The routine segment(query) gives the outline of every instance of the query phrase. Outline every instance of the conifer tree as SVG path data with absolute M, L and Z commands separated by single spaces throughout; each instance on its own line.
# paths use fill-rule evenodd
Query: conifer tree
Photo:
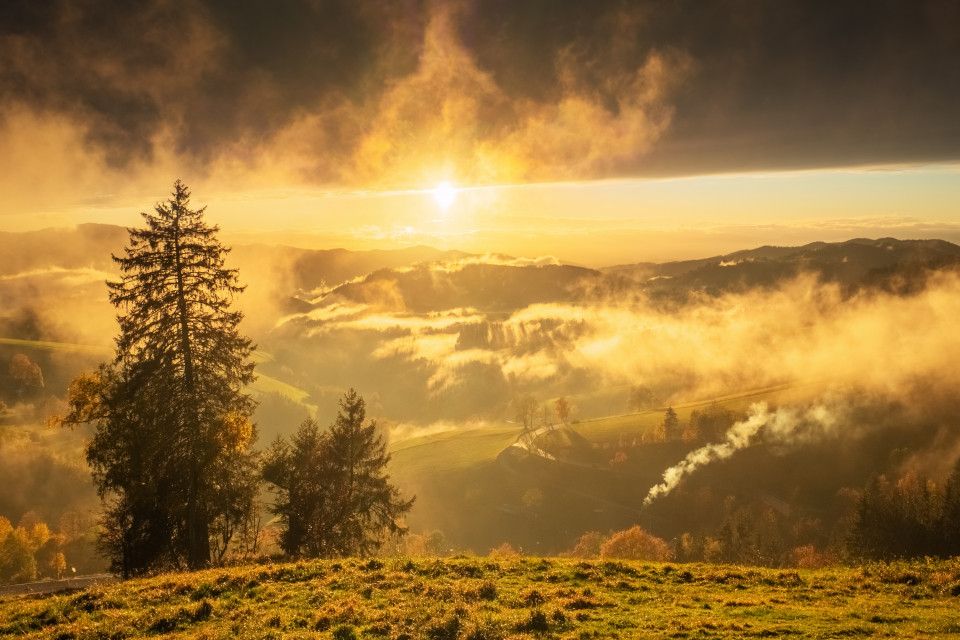
M 365 555 L 381 546 L 385 534 L 403 533 L 407 530 L 400 524 L 400 519 L 413 505 L 415 498 L 402 500 L 399 489 L 390 483 L 385 469 L 391 458 L 373 420 L 365 425 L 365 404 L 363 399 L 351 388 L 340 401 L 340 412 L 330 430 L 328 449 L 333 470 L 331 487 L 333 523 L 331 529 L 330 548 L 338 555 Z
M 330 463 L 327 453 L 327 439 L 316 422 L 308 418 L 301 425 L 289 444 L 279 436 L 273 443 L 264 460 L 263 477 L 277 488 L 273 512 L 280 517 L 283 526 L 279 540 L 281 548 L 290 555 L 316 557 L 325 555 L 325 548 L 329 535 L 327 531 L 330 521 L 328 515 L 329 479 L 331 475 Z
M 678 416 L 672 407 L 668 407 L 665 413 L 663 424 L 665 439 L 669 441 L 681 439 L 682 435 L 682 431 Z
M 178 179 L 170 200 L 156 205 L 154 214 L 142 213 L 147 228 L 130 230 L 130 242 L 122 257 L 113 256 L 122 273 L 122 280 L 108 283 L 111 303 L 118 309 L 119 332 L 114 362 L 75 380 L 70 389 L 70 411 L 63 423 L 94 422 L 98 429 L 86 452 L 99 493 L 107 504 L 102 544 L 117 568 L 127 575 L 162 566 L 202 567 L 211 561 L 211 538 L 221 540 L 243 510 L 251 508 L 256 488 L 251 483 L 253 427 L 248 419 L 255 405 L 243 389 L 253 380 L 252 342 L 237 331 L 243 314 L 230 308 L 233 297 L 242 291 L 236 270 L 225 268 L 226 250 L 215 237 L 219 229 L 204 221 L 205 208 L 189 209 L 190 191 Z
M 410 510 L 414 501 L 401 499 L 399 489 L 390 483 L 386 470 L 390 457 L 373 421 L 365 424 L 365 402 L 352 388 L 341 400 L 337 419 L 327 432 L 321 433 L 313 420 L 305 421 L 292 440 L 292 446 L 279 438 L 273 445 L 264 464 L 264 478 L 275 486 L 278 495 L 274 510 L 285 525 L 280 539 L 284 550 L 293 555 L 329 557 L 368 554 L 380 547 L 388 535 L 406 533 L 401 517 Z
M 955 463 L 953 470 L 946 483 L 944 493 L 942 513 L 939 526 L 943 546 L 942 553 L 947 556 L 960 556 L 960 458 Z

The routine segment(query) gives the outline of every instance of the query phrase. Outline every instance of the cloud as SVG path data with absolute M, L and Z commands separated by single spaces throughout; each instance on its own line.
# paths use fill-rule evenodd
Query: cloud
M 6 3 L 0 11 L 0 143 L 6 151 L 2 186 L 15 211 L 39 211 L 95 196 L 126 203 L 178 175 L 206 193 L 304 186 L 355 189 L 421 188 L 446 178 L 466 185 L 749 170 L 955 160 L 960 152 L 960 127 L 953 115 L 960 85 L 956 59 L 960 42 L 946 26 L 960 18 L 953 3 L 908 3 L 872 7 L 867 20 L 856 3 L 822 11 L 798 0 L 750 8 L 735 0 L 672 3 L 599 1 L 465 2 L 291 1 L 280 7 L 223 0 L 150 0 L 121 8 L 102 0 Z
M 94 282 L 101 283 L 107 280 L 115 279 L 115 274 L 91 268 L 77 269 L 70 269 L 62 267 L 49 267 L 45 268 L 35 269 L 14 274 L 0 274 L 0 281 L 36 278 L 50 278 L 61 281 L 66 285 L 73 286 L 87 284 Z
M 35 198 L 47 188 L 119 196 L 145 184 L 178 175 L 207 191 L 326 185 L 342 188 L 420 187 L 443 178 L 475 184 L 591 176 L 646 152 L 669 123 L 668 89 L 685 66 L 681 54 L 652 52 L 611 73 L 600 93 L 585 78 L 588 68 L 603 63 L 590 47 L 573 38 L 553 52 L 555 68 L 543 70 L 559 90 L 540 98 L 517 95 L 498 84 L 496 69 L 483 69 L 462 37 L 468 18 L 458 3 L 436 1 L 406 9 L 373 2 L 289 3 L 266 14 L 252 5 L 195 0 L 149 1 L 119 12 L 99 0 L 85 0 L 34 9 L 7 8 L 6 29 L 0 31 L 0 53 L 8 63 L 0 77 L 0 139 L 13 170 L 4 184 L 29 187 Z M 44 197 L 44 206 L 60 206 L 61 199 Z M 25 188 L 17 204 L 31 207 Z
M 330 128 L 327 116 L 340 113 L 339 131 L 361 132 L 338 178 L 348 184 L 392 186 L 431 184 L 444 177 L 460 184 L 495 184 L 600 175 L 623 159 L 631 159 L 645 153 L 669 124 L 670 111 L 665 102 L 667 90 L 683 72 L 683 56 L 653 53 L 634 67 L 607 78 L 609 105 L 581 79 L 585 68 L 598 61 L 586 52 L 575 53 L 574 44 L 556 53 L 559 91 L 547 101 L 509 95 L 497 82 L 494 73 L 481 69 L 461 39 L 462 16 L 455 3 L 435 2 L 427 16 L 415 72 L 386 81 L 383 92 L 368 103 L 325 110 L 323 116 L 312 114 L 301 116 L 280 136 L 280 140 L 313 140 L 320 148 Z
M 335 349 L 342 354 L 361 348 L 378 376 L 405 370 L 424 403 L 454 393 L 475 397 L 504 394 L 497 402 L 507 404 L 511 393 L 531 392 L 546 398 L 564 395 L 610 397 L 611 390 L 622 389 L 623 405 L 602 407 L 605 414 L 625 407 L 628 387 L 641 384 L 656 390 L 663 405 L 717 398 L 738 390 L 794 385 L 799 397 L 825 388 L 861 389 L 891 397 L 905 397 L 922 382 L 938 389 L 960 382 L 953 363 L 960 359 L 960 340 L 953 329 L 953 318 L 960 317 L 960 276 L 946 272 L 931 274 L 923 290 L 906 297 L 869 289 L 854 293 L 805 273 L 774 288 L 758 288 L 716 297 L 694 294 L 681 303 L 650 300 L 635 287 L 610 295 L 603 286 L 570 302 L 522 303 L 512 311 L 478 306 L 419 313 L 401 306 L 333 304 L 290 319 L 284 327 L 310 337 L 305 351 Z M 432 281 L 431 287 L 448 290 L 455 285 L 446 266 L 436 265 L 432 276 L 420 274 L 418 282 Z M 461 299 L 454 289 L 448 299 Z
M 772 287 L 759 287 L 720 296 L 693 294 L 682 301 L 655 301 L 636 291 L 604 294 L 605 286 L 577 301 L 527 304 L 508 312 L 478 306 L 427 313 L 387 310 L 378 306 L 356 307 L 344 314 L 334 306 L 326 328 L 301 344 L 303 354 L 337 354 L 338 361 L 366 357 L 362 384 L 384 398 L 385 415 L 395 415 L 411 429 L 437 421 L 502 420 L 510 416 L 509 401 L 518 394 L 531 393 L 542 402 L 565 394 L 581 407 L 584 418 L 625 412 L 631 386 L 644 385 L 653 392 L 660 407 L 701 402 L 741 393 L 777 388 L 779 407 L 758 404 L 719 441 L 696 450 L 663 473 L 662 481 L 650 490 L 647 504 L 663 496 L 704 466 L 723 460 L 758 442 L 781 452 L 830 440 L 884 439 L 891 428 L 939 433 L 920 444 L 902 467 L 949 471 L 959 443 L 946 423 L 939 427 L 960 378 L 955 364 L 960 358 L 960 337 L 954 329 L 954 319 L 960 316 L 960 275 L 952 271 L 928 273 L 925 285 L 904 296 L 866 287 L 856 292 L 805 273 Z M 457 272 L 439 264 L 430 267 L 438 281 Z M 519 270 L 536 270 L 536 266 L 515 266 Z M 877 408 L 890 407 L 891 417 Z
M 299 314 L 283 319 L 280 324 L 300 320 L 308 320 L 311 327 L 311 335 L 346 329 L 383 333 L 398 332 L 415 335 L 440 332 L 483 319 L 473 309 L 452 309 L 434 313 L 424 314 L 405 313 L 402 307 L 395 313 L 390 313 L 391 309 L 384 310 L 384 306 L 393 306 L 393 292 L 390 292 L 387 304 L 355 305 L 337 303 L 319 308 L 305 314 Z M 377 294 L 383 287 L 375 287 Z

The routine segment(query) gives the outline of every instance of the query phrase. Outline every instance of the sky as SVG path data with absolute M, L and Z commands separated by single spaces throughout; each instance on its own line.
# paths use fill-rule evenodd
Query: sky
M 0 231 L 17 231 L 90 222 L 137 225 L 138 215 L 166 197 L 175 178 L 184 179 L 229 243 L 266 242 L 321 248 L 395 248 L 418 244 L 483 253 L 554 257 L 592 266 L 701 257 L 767 244 L 786 245 L 856 237 L 941 238 L 960 242 L 960 29 L 960 5 L 952 0 L 812 2 L 731 0 L 622 1 L 532 0 L 439 1 L 293 0 L 277 3 L 231 0 L 150 0 L 134 3 L 93 0 L 14 0 L 0 4 Z

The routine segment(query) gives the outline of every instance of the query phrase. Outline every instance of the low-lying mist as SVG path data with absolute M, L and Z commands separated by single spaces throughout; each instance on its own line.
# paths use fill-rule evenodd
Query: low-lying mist
M 642 385 L 652 392 L 651 406 L 665 406 L 786 384 L 799 387 L 870 390 L 905 399 L 917 393 L 919 379 L 927 387 L 945 389 L 956 383 L 960 340 L 952 325 L 960 310 L 960 279 L 954 272 L 932 273 L 922 291 L 907 296 L 866 289 L 851 295 L 840 286 L 807 274 L 767 287 L 716 296 L 692 294 L 682 303 L 653 302 L 639 289 L 600 295 L 602 278 L 586 270 L 554 291 L 532 286 L 525 305 L 519 290 L 506 288 L 517 275 L 491 274 L 489 282 L 504 287 L 485 299 L 480 288 L 458 289 L 459 280 L 447 266 L 436 269 L 422 268 L 416 278 L 386 272 L 328 293 L 311 311 L 285 318 L 269 338 L 277 345 L 298 343 L 299 354 L 284 359 L 293 370 L 311 371 L 315 384 L 354 380 L 362 391 L 378 397 L 384 415 L 423 422 L 477 418 L 512 418 L 507 407 L 515 394 L 532 393 L 543 401 L 567 394 L 579 406 L 581 418 L 627 412 L 628 388 Z M 429 300 L 475 301 L 476 305 L 420 310 L 422 288 L 441 290 Z M 549 267 L 497 267 L 501 269 L 534 269 L 531 280 L 540 281 Z
M 404 434 L 467 422 L 512 420 L 511 400 L 528 392 L 543 401 L 567 395 L 577 408 L 574 419 L 628 412 L 631 388 L 643 387 L 649 409 L 790 384 L 801 394 L 854 387 L 898 398 L 917 394 L 920 387 L 948 388 L 958 379 L 953 366 L 960 354 L 960 337 L 951 325 L 960 310 L 960 281 L 954 269 L 911 269 L 910 287 L 896 287 L 896 272 L 880 286 L 853 287 L 828 276 L 839 271 L 862 277 L 867 268 L 887 267 L 900 251 L 914 264 L 922 251 L 952 251 L 952 244 L 859 242 L 827 246 L 844 254 L 827 268 L 804 270 L 794 264 L 740 256 L 740 269 L 714 267 L 723 287 L 697 286 L 703 278 L 685 281 L 681 295 L 664 296 L 656 285 L 665 282 L 559 264 L 552 258 L 524 260 L 494 256 L 480 257 L 419 247 L 396 252 L 288 251 L 262 246 L 239 247 L 231 257 L 248 289 L 237 299 L 246 316 L 244 327 L 265 355 L 258 372 L 302 390 L 300 397 L 286 389 L 266 399 L 258 420 L 264 434 L 288 432 L 297 426 L 285 423 L 318 409 L 322 421 L 345 388 L 357 387 L 380 418 L 403 425 Z M 77 349 L 38 354 L 55 394 L 87 359 L 108 357 L 115 325 L 102 280 L 111 276 L 105 256 L 117 251 L 117 232 L 90 225 L 69 236 L 54 231 L 47 253 L 38 238 L 31 238 L 33 249 L 5 266 L 0 281 L 2 338 L 54 341 L 91 346 L 80 358 Z M 73 243 L 91 249 L 87 259 L 63 248 Z M 676 274 L 678 267 L 667 265 L 660 270 Z M 15 247 L 14 234 L 4 242 Z

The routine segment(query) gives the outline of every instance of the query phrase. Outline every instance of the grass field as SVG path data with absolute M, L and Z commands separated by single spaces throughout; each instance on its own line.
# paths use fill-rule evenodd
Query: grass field
M 521 431 L 520 426 L 503 423 L 489 427 L 459 431 L 447 431 L 436 434 L 403 440 L 390 446 L 395 470 L 402 473 L 445 473 L 471 468 L 494 460 L 501 451 L 515 442 Z M 622 436 L 631 437 L 655 428 L 664 419 L 664 409 L 646 411 L 579 421 L 570 427 L 592 443 L 614 442 Z M 729 409 L 744 411 L 751 403 L 764 401 L 775 404 L 790 387 L 782 386 L 729 395 L 721 398 L 683 404 L 674 407 L 681 421 L 687 421 L 691 412 L 717 402 Z
M 581 561 L 561 559 L 460 557 L 449 559 L 404 559 L 319 561 L 210 570 L 191 574 L 169 574 L 60 595 L 21 597 L 0 601 L 0 636 L 62 639 L 156 637 L 185 638 L 380 638 L 440 640 L 488 640 L 514 638 L 764 638 L 960 637 L 960 560 L 797 571 L 726 566 L 661 564 L 632 561 Z
M 404 440 L 390 445 L 390 451 L 393 457 L 392 470 L 400 478 L 441 477 L 493 462 L 501 452 L 515 442 L 521 431 L 517 425 L 502 423 L 490 427 L 458 431 L 450 431 Z M 592 443 L 616 442 L 620 437 L 631 438 L 652 430 L 664 420 L 664 409 L 584 420 L 571 424 L 572 429 Z M 774 405 L 791 391 L 792 387 L 780 386 L 767 389 L 754 390 L 711 400 L 687 403 L 674 407 L 681 422 L 687 422 L 692 411 L 705 408 L 715 401 L 730 409 L 744 412 L 751 403 L 765 401 Z
M 448 431 L 398 442 L 390 447 L 395 472 L 414 475 L 421 473 L 449 472 L 453 470 L 465 470 L 496 459 L 497 455 L 516 441 L 522 429 L 511 425 L 461 431 Z
M 416 495 L 417 500 L 407 520 L 415 533 L 442 531 L 458 549 L 483 553 L 506 541 L 540 553 L 555 554 L 571 548 L 577 537 L 588 530 L 619 530 L 635 524 L 636 510 L 643 495 L 658 480 L 663 470 L 683 457 L 683 448 L 651 449 L 650 456 L 638 457 L 628 477 L 611 471 L 606 464 L 619 441 L 629 443 L 655 429 L 664 419 L 663 408 L 639 413 L 582 420 L 569 426 L 585 440 L 576 439 L 581 450 L 566 452 L 563 464 L 527 464 L 519 459 L 501 464 L 497 457 L 514 443 L 521 432 L 519 425 L 503 422 L 465 430 L 452 430 L 391 443 L 390 479 L 407 495 Z M 788 401 L 793 388 L 782 386 L 737 393 L 721 398 L 675 405 L 680 421 L 687 422 L 691 412 L 718 402 L 731 411 L 745 412 L 751 403 L 764 401 L 772 405 Z M 542 499 L 531 508 L 528 498 Z
M 582 420 L 572 426 L 581 435 L 593 442 L 614 442 L 622 436 L 632 437 L 652 430 L 663 421 L 665 409 L 659 408 L 654 410 Z M 727 409 L 744 413 L 751 404 L 761 402 L 776 404 L 803 394 L 808 385 L 779 385 L 773 387 L 750 390 L 709 399 L 677 404 L 673 406 L 682 424 L 688 421 L 693 410 L 703 410 L 717 402 Z

